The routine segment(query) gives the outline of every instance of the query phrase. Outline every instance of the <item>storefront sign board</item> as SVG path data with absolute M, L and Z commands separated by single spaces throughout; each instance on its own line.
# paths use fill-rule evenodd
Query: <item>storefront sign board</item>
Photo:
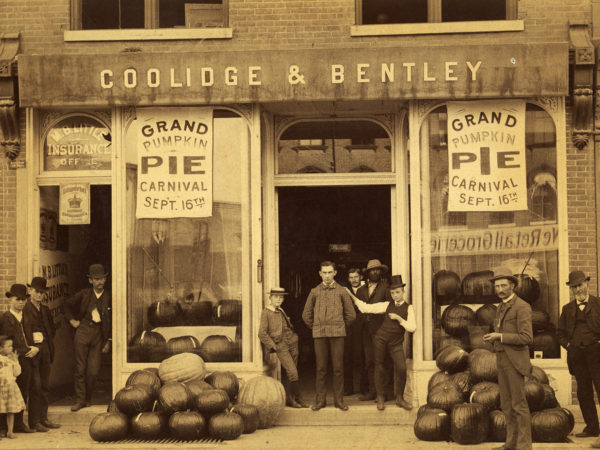
M 212 217 L 213 187 L 213 108 L 144 108 L 137 111 L 137 117 L 133 126 L 137 137 L 138 169 L 136 218 Z
M 90 224 L 90 183 L 69 183 L 60 185 L 59 210 L 59 225 L 73 225 Z
M 527 210 L 526 158 L 525 153 L 525 100 L 498 100 L 496 101 L 448 102 L 448 176 L 448 211 L 506 211 Z
M 225 51 L 182 53 L 132 53 L 80 55 L 19 55 L 20 106 L 197 105 L 292 101 L 388 100 L 401 99 L 467 99 L 501 97 L 562 96 L 568 95 L 568 43 L 529 44 L 377 47 L 287 50 Z
M 521 227 L 469 230 L 448 230 L 433 232 L 429 241 L 431 256 L 452 256 L 482 254 L 494 254 L 509 253 L 509 254 L 556 250 L 558 249 L 558 226 L 554 224 Z

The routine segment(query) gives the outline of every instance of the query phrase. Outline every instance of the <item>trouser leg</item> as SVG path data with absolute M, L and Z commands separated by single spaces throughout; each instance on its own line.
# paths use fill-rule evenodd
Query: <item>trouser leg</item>
M 364 361 L 362 343 L 362 332 L 361 325 L 357 317 L 357 321 L 353 324 L 352 343 L 352 369 L 353 391 L 356 393 L 364 391 L 363 390 L 362 384 L 364 376 L 363 378 Z
M 384 363 L 387 345 L 385 338 L 379 334 L 375 334 L 373 338 L 374 371 L 374 378 L 375 390 L 378 397 L 383 397 L 385 390 L 385 372 Z
M 39 369 L 40 381 L 39 414 L 40 420 L 46 420 L 48 412 L 49 382 L 50 377 L 51 365 L 50 350 L 47 343 L 43 343 L 40 349 Z
M 393 343 L 389 347 L 389 351 L 393 362 L 394 370 L 394 387 L 396 398 L 403 398 L 406 384 L 406 377 L 407 371 L 405 355 L 404 356 L 403 341 Z
M 29 426 L 33 427 L 40 422 L 43 408 L 44 406 L 42 398 L 42 391 L 39 367 L 39 352 L 34 363 L 31 377 L 31 381 L 29 389 L 28 422 Z
M 363 328 L 362 339 L 363 337 L 363 346 L 365 362 L 365 367 L 367 375 L 368 383 L 368 392 L 373 395 L 375 391 L 374 376 L 374 360 L 373 339 L 368 326 L 365 325 Z
M 293 382 L 298 381 L 298 372 L 289 348 L 286 346 L 280 346 L 282 347 L 277 349 L 277 355 L 280 361 L 281 365 L 285 370 L 288 381 Z
M 314 338 L 314 343 L 316 367 L 315 390 L 316 400 L 316 404 L 326 404 L 326 386 L 325 382 L 329 357 L 329 344 L 327 340 L 329 338 Z
M 91 404 L 91 399 L 94 389 L 98 374 L 99 374 L 102 360 L 102 334 L 99 328 L 94 330 L 95 332 L 90 343 L 87 363 L 86 372 L 86 392 L 85 401 Z
M 352 350 L 353 346 L 353 340 L 354 330 L 353 325 L 346 328 L 346 336 L 344 339 L 344 352 L 343 356 L 344 362 L 344 391 L 350 394 L 353 393 L 353 354 Z
M 344 344 L 344 337 L 332 337 L 328 339 L 330 348 L 333 374 L 333 391 L 335 404 L 339 404 L 343 403 L 344 389 L 344 366 L 343 362 Z
M 585 349 L 575 347 L 569 350 L 569 357 L 571 368 L 577 383 L 577 396 L 584 421 L 586 425 L 586 430 L 595 433 L 599 431 L 599 424 L 597 412 L 594 400 L 593 382 L 588 363 Z

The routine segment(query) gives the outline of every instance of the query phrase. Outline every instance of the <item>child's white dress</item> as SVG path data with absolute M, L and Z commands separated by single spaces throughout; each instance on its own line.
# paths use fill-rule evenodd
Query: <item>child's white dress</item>
M 17 360 L 0 354 L 0 413 L 17 413 L 25 409 L 24 401 L 19 388 L 16 382 L 16 378 L 21 372 L 21 368 Z

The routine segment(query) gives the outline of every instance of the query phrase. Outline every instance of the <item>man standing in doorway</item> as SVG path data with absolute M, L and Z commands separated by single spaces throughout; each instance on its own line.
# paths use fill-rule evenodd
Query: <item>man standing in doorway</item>
M 76 402 L 70 410 L 74 412 L 90 405 L 95 382 L 100 369 L 102 353 L 108 353 L 111 349 L 112 323 L 112 315 L 111 294 L 104 289 L 108 275 L 101 264 L 93 264 L 89 267 L 88 280 L 92 287 L 80 291 L 65 301 L 65 315 L 72 327 L 76 329 L 74 338 L 75 366 L 74 382 L 75 386 Z
M 36 373 L 32 380 L 32 384 L 30 388 L 28 418 L 29 426 L 36 431 L 42 431 L 53 428 L 60 428 L 58 424 L 51 422 L 48 418 L 48 402 L 50 373 L 54 352 L 53 340 L 56 332 L 53 319 L 49 308 L 42 303 L 47 292 L 46 279 L 41 277 L 34 277 L 28 286 L 29 298 L 23 310 L 23 328 L 28 342 L 39 349 L 37 363 L 33 369 Z
M 375 363 L 374 356 L 373 337 L 383 321 L 383 316 L 376 314 L 361 314 L 362 343 L 364 358 L 364 365 L 368 381 L 368 391 L 359 397 L 361 401 L 367 401 L 376 399 L 374 377 L 374 371 Z M 373 259 L 368 261 L 365 271 L 367 282 L 357 290 L 356 296 L 362 301 L 369 304 L 392 301 L 389 291 L 387 281 L 381 277 L 388 271 L 388 267 L 384 265 L 377 259 Z M 384 378 L 389 381 L 390 377 L 386 372 Z
M 325 383 L 328 363 L 331 355 L 331 359 L 333 371 L 333 390 L 335 407 L 347 412 L 348 406 L 343 402 L 344 388 L 344 366 L 343 362 L 344 340 L 346 333 L 346 328 L 350 326 L 355 319 L 355 312 L 349 292 L 333 280 L 336 274 L 335 265 L 332 261 L 322 261 L 319 273 L 323 283 L 312 289 L 308 296 L 303 312 L 302 317 L 308 328 L 312 330 L 316 362 L 316 401 L 312 408 L 314 412 L 326 406 L 326 387 Z
M 574 271 L 569 274 L 569 280 L 565 283 L 569 286 L 572 300 L 562 308 L 557 329 L 557 337 L 559 342 L 567 351 L 567 363 L 570 374 L 574 375 L 577 383 L 577 396 L 585 424 L 585 428 L 581 432 L 576 434 L 577 437 L 591 437 L 598 436 L 600 432 L 598 417 L 594 397 L 594 385 L 599 396 L 600 393 L 600 298 L 589 295 L 589 283 L 590 277 L 585 275 L 583 271 Z M 600 440 L 593 445 L 600 444 Z
M 362 347 L 362 339 L 361 314 L 355 306 L 356 321 L 346 329 L 346 336 L 344 344 L 344 395 L 350 395 L 361 392 L 361 381 L 363 378 L 364 361 Z M 358 290 L 364 283 L 362 280 L 362 274 L 360 269 L 353 267 L 348 270 L 348 283 L 350 291 L 356 296 Z M 366 380 L 366 371 L 364 377 Z
M 518 282 L 509 269 L 500 268 L 491 280 L 494 284 L 494 289 L 501 302 L 497 310 L 494 322 L 494 331 L 483 336 L 484 341 L 492 343 L 496 356 L 500 394 L 501 408 L 506 418 L 506 441 L 504 445 L 496 450 L 507 449 L 530 450 L 532 445 L 530 413 L 525 393 L 525 377 L 530 375 L 532 368 L 529 356 L 529 347 L 533 339 L 530 305 L 516 295 L 513 291 Z
M 19 364 L 21 367 L 21 373 L 16 380 L 21 392 L 24 401 L 27 406 L 32 379 L 35 375 L 36 356 L 39 352 L 39 348 L 30 344 L 26 338 L 23 327 L 23 310 L 27 301 L 27 289 L 25 285 L 21 284 L 13 284 L 8 292 L 6 292 L 6 296 L 9 300 L 9 310 L 4 313 L 0 324 L 0 334 L 13 337 L 13 346 L 17 353 Z M 15 414 L 14 423 L 14 431 L 18 433 L 32 433 L 36 431 L 27 426 L 23 420 L 23 412 Z M 6 420 L 3 416 L 4 428 L 6 425 Z M 41 429 L 38 431 L 49 431 Z

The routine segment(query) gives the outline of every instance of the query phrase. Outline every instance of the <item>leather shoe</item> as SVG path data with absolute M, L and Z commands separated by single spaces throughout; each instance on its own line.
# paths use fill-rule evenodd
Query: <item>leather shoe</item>
M 79 410 L 88 406 L 90 405 L 86 402 L 78 402 L 71 407 L 71 411 L 74 412 L 79 411 Z
M 348 411 L 349 407 L 345 404 L 343 403 L 334 404 L 336 405 L 334 406 L 342 411 Z
M 580 438 L 589 437 L 597 437 L 599 436 L 599 432 L 591 432 L 584 430 L 582 432 L 575 434 L 575 437 L 582 437 Z
M 61 425 L 50 421 L 49 419 L 44 419 L 39 422 L 48 429 L 56 429 L 60 428 Z
M 385 401 L 384 397 L 378 396 L 376 400 L 378 410 L 383 411 L 385 408 Z
M 325 407 L 326 406 L 325 403 L 316 403 L 311 406 L 311 410 L 313 411 L 317 411 Z
M 33 428 L 36 432 L 47 432 L 50 430 L 40 423 L 38 423 L 34 425 Z
M 23 425 L 19 427 L 15 427 L 14 430 L 15 433 L 35 433 L 35 430 L 31 429 L 28 425 L 24 424 Z
M 397 398 L 395 403 L 396 403 L 397 406 L 405 409 L 410 411 L 412 408 L 412 406 L 402 398 Z
M 375 399 L 375 394 L 367 393 L 368 394 L 363 394 L 359 396 L 359 400 L 362 401 L 370 401 Z

